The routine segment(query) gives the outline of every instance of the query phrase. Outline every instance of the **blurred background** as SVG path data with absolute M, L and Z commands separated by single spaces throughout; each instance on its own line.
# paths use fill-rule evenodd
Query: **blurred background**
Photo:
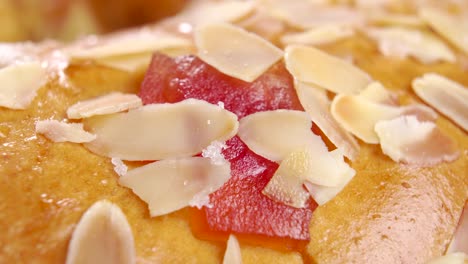
M 37 41 L 48 38 L 70 41 L 82 35 L 107 33 L 123 28 L 135 26 L 155 21 L 174 14 L 182 8 L 188 0 L 73 0 L 0 0 L 0 41 L 6 42 L 21 41 Z

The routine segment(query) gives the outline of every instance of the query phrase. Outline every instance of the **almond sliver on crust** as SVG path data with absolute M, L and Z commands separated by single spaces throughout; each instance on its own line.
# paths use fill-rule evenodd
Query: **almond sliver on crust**
M 394 161 L 421 166 L 431 166 L 444 161 L 451 162 L 458 158 L 459 154 L 455 142 L 443 134 L 437 127 L 435 123 L 431 122 L 421 122 L 414 116 L 403 116 L 390 120 L 385 120 L 377 122 L 375 126 L 375 130 L 379 138 L 382 150 L 386 154 Z
M 192 156 L 200 152 L 214 141 L 224 141 L 234 136 L 238 128 L 238 123 L 236 115 L 216 105 L 210 104 L 204 101 L 193 99 L 189 99 L 173 104 L 156 104 L 148 105 L 132 110 L 127 113 L 118 113 L 109 115 L 92 117 L 84 120 L 85 127 L 97 136 L 96 140 L 84 145 L 99 155 L 126 160 L 158 160 L 169 158 Z
M 353 29 L 349 27 L 345 26 L 335 25 L 327 25 L 325 26 L 317 27 L 304 32 L 296 33 L 292 33 L 282 36 L 281 41 L 284 45 L 293 44 L 318 45 L 330 43 L 334 42 L 353 35 L 354 33 Z
M 84 213 L 73 233 L 68 249 L 66 264 L 96 263 L 111 264 L 132 264 L 136 262 L 136 256 L 132 231 L 124 214 L 118 206 L 102 199 L 93 205 Z
M 364 72 L 358 68 L 347 62 L 338 58 L 332 56 L 318 49 L 309 46 L 291 45 L 286 47 L 285 56 L 286 67 L 291 74 L 298 80 L 307 83 L 313 84 L 339 94 L 357 94 L 367 86 L 371 81 L 370 77 Z
M 451 119 L 466 131 L 468 131 L 468 88 L 442 76 L 434 73 L 429 73 L 413 80 L 412 85 L 413 89 L 417 95 L 427 103 Z
M 307 113 L 293 110 L 276 110 L 270 111 L 258 112 L 247 116 L 241 119 L 239 123 L 239 130 L 238 135 L 249 148 L 251 150 L 257 154 L 273 161 L 281 161 L 294 150 L 300 149 L 307 145 L 313 146 L 317 149 L 327 149 L 322 139 L 311 132 L 311 120 Z
M 310 116 L 312 120 L 323 132 L 335 146 L 343 151 L 345 156 L 352 160 L 356 158 L 359 153 L 360 148 L 355 138 L 340 126 L 330 113 L 330 102 L 326 94 L 326 91 L 320 88 L 295 80 L 295 88 L 302 106 L 303 106 L 305 110 Z
M 79 102 L 73 105 L 68 108 L 67 113 L 68 118 L 73 119 L 78 119 L 90 117 L 96 115 L 100 115 L 116 113 L 124 111 L 142 106 L 142 101 L 137 95 L 133 94 L 126 94 L 115 92 L 106 95 Z
M 152 217 L 163 215 L 170 213 L 190 205 L 193 199 L 200 199 L 200 196 L 206 196 L 209 202 L 208 195 L 222 186 L 230 177 L 230 163 L 226 161 L 222 163 L 214 164 L 211 159 L 200 157 L 188 157 L 190 158 L 168 159 L 151 163 L 129 171 L 118 180 L 121 185 L 132 189 L 134 193 L 147 203 Z
M 23 63 L 13 64 L 0 69 L 0 80 L 2 88 L 0 90 L 0 106 L 12 109 L 25 109 L 28 107 L 35 97 L 38 89 L 45 84 L 47 76 L 46 68 L 45 70 L 39 62 L 27 62 Z
M 197 28 L 194 35 L 196 46 L 198 49 L 198 55 L 202 60 L 224 73 L 233 77 L 249 82 L 253 81 L 263 73 L 276 62 L 282 58 L 283 52 L 272 44 L 259 36 L 248 32 L 241 28 L 227 24 L 207 24 Z
M 227 247 L 224 256 L 223 260 L 223 264 L 242 264 L 242 257 L 239 243 L 237 239 L 234 235 L 231 234 L 227 242 Z
M 96 135 L 86 132 L 83 128 L 83 124 L 79 123 L 68 123 L 62 122 L 55 120 L 41 120 L 36 122 L 35 129 L 37 134 L 42 134 L 49 139 L 54 142 L 66 142 L 81 143 L 90 142 L 96 139 Z
M 337 95 L 332 102 L 331 107 L 331 113 L 338 123 L 348 131 L 365 142 L 371 144 L 379 144 L 379 139 L 374 130 L 375 124 L 379 121 L 392 119 L 404 115 L 416 115 L 420 121 L 424 121 L 428 120 L 432 121 L 437 118 L 437 114 L 431 109 L 422 105 L 411 105 L 398 107 L 381 104 L 368 100 L 362 96 Z

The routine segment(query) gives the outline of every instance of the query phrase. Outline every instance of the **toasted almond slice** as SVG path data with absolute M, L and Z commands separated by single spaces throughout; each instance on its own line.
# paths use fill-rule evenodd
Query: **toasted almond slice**
M 202 196 L 207 196 L 222 186 L 230 177 L 230 166 L 229 162 L 225 161 L 221 164 L 213 164 L 210 158 L 196 157 L 187 157 L 189 158 L 169 159 L 154 162 L 129 171 L 119 179 L 119 183 L 124 186 L 132 189 L 134 193 L 147 203 L 152 217 L 163 215 L 173 212 L 189 205 L 193 199 Z
M 320 206 L 325 204 L 332 199 L 351 181 L 355 174 L 355 170 L 348 166 L 343 160 L 343 155 L 339 149 L 337 149 L 329 153 L 338 161 L 343 161 L 338 163 L 340 165 L 340 169 L 343 173 L 339 185 L 332 187 L 330 187 L 314 184 L 309 181 L 305 181 L 304 184 L 306 188 L 310 194 L 317 203 Z
M 441 132 L 433 122 L 421 122 L 414 116 L 401 116 L 391 120 L 383 120 L 376 123 L 375 130 L 379 138 L 382 150 L 388 156 L 394 161 L 423 166 L 431 166 L 444 161 L 451 162 L 458 158 L 459 154 L 455 143 Z
M 317 4 L 312 1 L 294 0 L 263 0 L 264 4 L 268 6 L 273 15 L 283 20 L 290 25 L 297 28 L 306 29 L 326 25 L 342 25 L 355 26 L 362 25 L 364 21 L 364 16 L 354 9 L 343 6 L 334 6 L 323 4 Z
M 442 256 L 434 259 L 428 262 L 427 264 L 466 264 L 468 261 L 468 255 L 462 252 L 455 252 L 457 253 L 453 253 Z
M 264 39 L 254 34 L 237 27 L 227 24 L 208 24 L 198 28 L 195 32 L 195 42 L 198 49 L 198 56 L 203 60 L 225 74 L 250 82 L 254 80 L 263 73 L 283 56 L 283 52 L 272 44 Z
M 468 131 L 468 87 L 465 87 L 460 84 L 435 73 L 429 73 L 413 80 L 412 85 L 414 92 L 427 103 L 451 119 L 466 131 Z
M 433 63 L 439 61 L 444 61 L 453 62 L 457 60 L 454 54 L 448 46 L 431 34 L 422 32 L 418 30 L 398 27 L 389 27 L 387 28 L 372 28 L 367 30 L 368 35 L 377 41 L 381 53 L 386 56 L 392 56 L 400 58 L 404 58 L 411 56 L 423 63 Z
M 96 135 L 86 132 L 83 128 L 83 124 L 79 123 L 68 123 L 62 122 L 55 120 L 41 120 L 37 121 L 35 127 L 36 133 L 42 134 L 46 137 L 54 142 L 68 142 L 81 143 L 90 142 L 96 139 Z
M 371 23 L 379 25 L 388 26 L 400 26 L 405 27 L 420 28 L 425 26 L 426 24 L 419 16 L 410 14 L 384 13 L 386 12 L 375 12 L 377 13 L 370 14 L 369 18 Z
M 402 115 L 415 115 L 422 121 L 430 120 L 431 121 L 436 119 L 437 117 L 436 113 L 429 108 L 422 105 L 411 105 L 400 107 L 391 106 L 374 102 L 360 96 L 341 95 L 337 95 L 332 102 L 331 107 L 332 116 L 336 119 L 338 123 L 348 131 L 365 142 L 371 144 L 379 144 L 379 139 L 374 130 L 375 124 L 379 121 L 392 119 Z
M 132 231 L 124 214 L 118 206 L 106 200 L 101 200 L 92 205 L 84 214 L 73 232 L 68 249 L 66 264 L 92 263 L 127 264 L 136 262 L 136 256 Z
M 437 32 L 466 54 L 468 55 L 468 38 L 466 37 L 468 34 L 468 19 L 465 17 L 458 17 L 455 15 L 449 14 L 443 11 L 432 8 L 427 7 L 419 10 L 419 16 L 427 23 Z
M 90 59 L 97 59 L 134 54 L 148 54 L 151 58 L 151 53 L 158 50 L 163 50 L 171 48 L 189 47 L 193 45 L 190 40 L 180 37 L 160 32 L 145 30 L 137 31 L 133 30 L 109 36 L 107 39 L 99 39 L 89 47 L 85 47 L 80 42 L 66 50 L 66 54 L 74 61 L 78 61 Z
M 0 81 L 2 84 L 2 89 L 0 89 L 0 106 L 12 109 L 26 109 L 35 97 L 38 89 L 45 84 L 47 76 L 46 71 L 39 62 L 28 62 L 26 63 L 13 64 L 11 65 L 0 69 Z
M 232 234 L 231 234 L 227 242 L 227 247 L 224 256 L 223 260 L 223 264 L 242 264 L 242 257 L 240 248 L 239 243 L 236 237 Z
M 362 89 L 361 93 L 358 95 L 366 99 L 377 103 L 389 105 L 393 106 L 397 106 L 398 104 L 398 100 L 397 96 L 389 91 L 379 82 L 376 81 L 371 83 L 363 90 Z
M 187 30 L 181 30 L 185 33 L 190 33 L 192 28 L 198 25 L 203 24 L 226 22 L 235 22 L 250 14 L 255 8 L 256 4 L 252 1 L 217 1 L 219 2 L 198 0 L 196 1 L 190 1 L 189 5 L 181 12 L 176 16 L 168 20 L 168 23 L 180 24 L 191 28 Z
M 301 103 L 305 110 L 310 116 L 313 122 L 317 125 L 336 147 L 342 150 L 345 156 L 352 160 L 356 158 L 359 153 L 360 148 L 355 138 L 340 126 L 332 116 L 330 110 L 330 102 L 326 94 L 326 91 L 320 88 L 295 80 L 295 88 Z
M 468 252 L 468 235 L 467 237 L 468 231 L 468 199 L 466 202 L 465 200 L 465 205 L 459 219 L 457 228 L 450 244 L 448 248 L 446 253 L 463 252 Z
M 334 187 L 339 186 L 346 180 L 346 176 L 349 172 L 350 168 L 344 161 L 343 157 L 335 154 L 329 153 L 327 149 L 321 148 L 314 148 L 306 147 L 291 153 L 281 162 L 280 166 L 262 192 L 271 198 L 290 206 L 298 208 L 302 208 L 306 206 L 306 202 L 309 198 L 309 194 L 303 186 L 305 181 L 322 186 Z
M 327 54 L 324 52 L 312 47 L 296 45 L 291 45 L 286 48 L 285 57 L 286 66 L 289 71 L 297 80 L 308 83 L 314 84 L 336 93 L 351 94 L 357 94 L 368 85 L 371 81 L 370 77 L 360 69 L 345 61 Z
M 238 123 L 236 115 L 220 107 L 201 100 L 189 99 L 173 104 L 158 104 L 146 105 L 128 112 L 101 116 L 97 116 L 85 119 L 85 126 L 93 133 L 97 135 L 96 140 L 85 145 L 92 151 L 103 156 L 120 158 L 124 160 L 157 160 L 169 158 L 192 156 L 200 152 L 214 141 L 224 141 L 234 136 L 238 128 Z
M 76 103 L 68 108 L 67 113 L 68 118 L 73 119 L 78 119 L 90 117 L 96 115 L 102 115 L 116 113 L 125 111 L 142 106 L 142 101 L 137 95 L 133 94 L 124 94 L 119 92 L 116 92 Z
M 347 26 L 333 25 L 327 25 L 311 29 L 307 31 L 298 33 L 292 33 L 284 35 L 281 40 L 284 45 L 295 44 L 314 45 L 318 45 L 332 43 L 347 37 L 351 37 L 354 33 L 353 29 Z
M 311 132 L 311 128 L 312 124 L 310 118 L 307 113 L 299 111 L 289 110 L 276 110 L 272 111 L 258 112 L 247 116 L 241 119 L 239 123 L 239 128 L 238 135 L 247 146 L 255 153 L 273 161 L 278 161 L 282 160 L 293 151 L 308 146 L 312 146 L 317 149 L 327 149 L 322 140 Z
M 99 58 L 95 60 L 97 64 L 117 69 L 128 72 L 134 72 L 150 64 L 152 52 L 141 52 L 143 53 L 129 54 L 122 55 L 107 57 Z

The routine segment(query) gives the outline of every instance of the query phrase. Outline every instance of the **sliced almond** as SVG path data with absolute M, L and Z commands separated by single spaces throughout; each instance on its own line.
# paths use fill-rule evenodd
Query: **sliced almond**
M 326 25 L 342 25 L 355 26 L 362 25 L 364 21 L 364 17 L 357 10 L 343 6 L 334 5 L 334 6 L 323 4 L 317 4 L 312 1 L 292 0 L 263 0 L 264 5 L 268 6 L 273 15 L 283 20 L 290 25 L 297 28 L 306 29 Z
M 379 144 L 379 139 L 374 130 L 375 124 L 379 121 L 393 119 L 399 116 L 406 115 L 416 115 L 420 121 L 435 120 L 437 117 L 436 113 L 429 108 L 422 105 L 411 105 L 399 107 L 382 104 L 371 101 L 361 96 L 337 95 L 332 102 L 331 107 L 331 111 L 332 115 L 343 128 L 365 142 L 371 144 Z
M 120 158 L 124 160 L 158 160 L 168 158 L 192 156 L 200 152 L 214 141 L 224 141 L 234 136 L 238 128 L 238 123 L 236 115 L 216 105 L 210 104 L 204 101 L 193 99 L 189 99 L 173 104 L 158 104 L 146 105 L 128 112 L 88 118 L 84 121 L 88 130 L 97 135 L 96 140 L 85 145 L 92 151 L 103 156 Z
M 352 160 L 356 158 L 359 153 L 360 148 L 355 138 L 340 126 L 332 116 L 330 110 L 330 103 L 325 90 L 299 81 L 295 81 L 295 88 L 301 103 L 305 110 L 310 116 L 313 122 L 316 124 L 335 146 L 343 151 L 345 156 Z
M 151 216 L 153 217 L 167 214 L 188 206 L 192 199 L 202 196 L 207 196 L 222 186 L 230 177 L 230 164 L 226 161 L 221 164 L 213 164 L 210 158 L 196 157 L 188 157 L 190 158 L 168 159 L 154 162 L 129 171 L 118 180 L 121 185 L 132 189 L 135 194 L 148 204 Z
M 380 52 L 384 55 L 392 57 L 405 58 L 409 56 L 413 57 L 424 63 L 433 63 L 439 61 L 455 62 L 456 58 L 454 54 L 447 45 L 436 37 L 428 33 L 413 29 L 397 27 L 388 27 L 386 28 L 376 28 L 368 29 L 367 32 L 369 36 L 377 41 Z
M 307 83 L 314 84 L 336 93 L 351 94 L 357 94 L 367 86 L 371 81 L 370 77 L 363 71 L 344 60 L 332 56 L 315 48 L 305 46 L 294 45 L 286 47 L 285 58 L 286 66 L 290 73 L 298 80 Z
M 95 59 L 94 60 L 97 64 L 112 68 L 113 68 L 128 72 L 134 72 L 145 67 L 149 65 L 151 61 L 152 52 L 143 52 L 141 53 L 120 55 Z M 160 52 L 162 51 L 157 51 Z
M 343 160 L 343 155 L 339 149 L 329 152 L 334 157 L 336 161 L 343 161 L 338 163 L 340 166 L 340 171 L 342 171 L 342 177 L 339 184 L 336 186 L 331 187 L 314 184 L 309 181 L 305 181 L 304 184 L 306 188 L 310 194 L 317 203 L 320 206 L 325 204 L 332 199 L 339 193 L 340 193 L 345 186 L 351 181 L 355 174 L 355 170 L 349 167 Z
M 393 106 L 397 106 L 398 104 L 398 99 L 396 95 L 392 93 L 388 90 L 379 82 L 371 82 L 364 90 L 360 91 L 362 92 L 358 95 L 366 99 L 377 103 L 389 105 Z
M 240 248 L 239 243 L 237 239 L 234 235 L 231 234 L 227 242 L 227 245 L 223 260 L 223 264 L 242 264 L 242 257 Z
M 124 214 L 118 206 L 105 200 L 102 200 L 97 202 L 88 209 L 81 218 L 72 235 L 69 245 L 65 264 L 93 263 L 127 264 L 136 262 L 136 256 L 133 235 L 130 227 Z
M 46 137 L 54 142 L 66 142 L 81 143 L 90 142 L 96 139 L 96 135 L 86 132 L 83 128 L 83 124 L 79 123 L 68 123 L 62 122 L 55 120 L 41 120 L 36 122 L 35 126 L 35 130 L 37 134 L 42 134 Z
M 446 253 L 463 252 L 468 252 L 468 235 L 467 237 L 468 231 L 468 199 L 466 202 L 465 200 L 465 205 L 458 221 L 458 224 L 455 232 L 451 242 L 448 248 Z
M 432 166 L 438 163 L 445 161 L 449 162 L 455 160 L 459 155 L 456 145 L 456 143 L 442 133 L 433 122 L 421 122 L 414 116 L 403 116 L 390 120 L 385 120 L 377 122 L 375 126 L 375 130 L 379 138 L 381 146 L 383 152 L 393 160 L 397 162 L 402 162 L 422 166 Z
M 212 1 L 196 0 L 194 1 L 190 1 L 186 8 L 176 16 L 170 19 L 165 23 L 172 24 L 178 24 L 183 27 L 187 27 L 189 28 L 180 31 L 184 33 L 190 33 L 193 27 L 203 24 L 226 22 L 235 22 L 247 16 L 255 9 L 255 5 L 254 1 Z
M 310 118 L 307 113 L 299 111 L 289 110 L 277 110 L 273 111 L 258 112 L 247 116 L 241 119 L 239 123 L 239 128 L 238 135 L 241 139 L 255 153 L 273 161 L 278 161 L 282 160 L 290 153 L 305 146 L 311 145 L 318 149 L 322 148 L 327 149 L 322 140 L 311 132 L 311 128 L 312 124 Z
M 37 93 L 37 90 L 45 84 L 47 77 L 46 71 L 39 62 L 28 62 L 26 63 L 13 64 L 11 65 L 0 69 L 0 80 L 2 87 L 0 90 L 0 106 L 12 109 L 26 109 L 34 99 Z
M 376 13 L 370 14 L 369 18 L 370 22 L 377 25 L 390 26 L 398 26 L 405 27 L 420 28 L 424 27 L 426 24 L 419 16 L 411 14 L 388 13 L 382 12 L 374 12 Z
M 67 113 L 68 118 L 73 119 L 78 119 L 90 117 L 96 115 L 102 115 L 116 113 L 125 111 L 142 106 L 142 101 L 137 95 L 133 94 L 125 94 L 117 92 L 116 92 L 76 103 L 68 108 Z
M 460 84 L 442 76 L 434 73 L 429 73 L 413 80 L 412 85 L 413 89 L 417 95 L 427 103 L 451 119 L 466 131 L 468 131 L 468 87 L 465 87 Z
M 303 149 L 292 152 L 281 162 L 280 166 L 262 192 L 273 199 L 293 207 L 300 208 L 306 207 L 305 206 L 310 194 L 305 190 L 303 185 L 305 181 L 322 186 L 335 187 L 340 186 L 348 174 L 349 166 L 345 163 L 342 155 L 336 159 L 336 155 L 328 152 L 328 150 L 320 147 L 316 148 L 305 147 Z
M 466 37 L 468 34 L 468 19 L 465 17 L 449 14 L 443 11 L 432 8 L 427 7 L 419 10 L 419 16 L 427 23 L 437 32 L 466 54 L 468 54 L 468 38 Z
M 196 29 L 194 37 L 196 45 L 198 49 L 198 56 L 203 60 L 225 74 L 250 82 L 254 80 L 263 73 L 276 62 L 282 58 L 283 52 L 272 44 L 264 39 L 243 29 L 227 24 L 207 24 Z
M 281 38 L 281 42 L 285 45 L 293 44 L 316 45 L 320 45 L 325 44 L 332 43 L 345 38 L 352 36 L 354 33 L 353 29 L 347 26 L 333 25 L 327 25 L 314 28 L 303 32 L 286 34 Z
M 451 253 L 434 259 L 428 262 L 427 264 L 466 264 L 468 261 L 468 255 L 462 252 L 457 252 L 455 253 Z
M 66 50 L 66 54 L 74 61 L 105 58 L 126 55 L 147 53 L 151 58 L 151 53 L 158 50 L 163 50 L 172 48 L 187 47 L 192 46 L 192 42 L 188 39 L 161 32 L 148 30 L 131 30 L 125 32 L 109 36 L 105 38 L 100 38 L 94 41 L 90 46 L 86 46 L 86 43 L 79 42 L 75 45 Z

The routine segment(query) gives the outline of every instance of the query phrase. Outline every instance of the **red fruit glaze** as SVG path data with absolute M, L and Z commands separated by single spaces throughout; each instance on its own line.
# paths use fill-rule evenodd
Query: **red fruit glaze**
M 176 102 L 189 98 L 201 99 L 214 104 L 222 101 L 226 109 L 238 115 L 239 118 L 260 111 L 280 109 L 288 109 L 303 110 L 294 91 L 292 78 L 282 63 L 276 64 L 251 84 L 226 75 L 193 56 L 184 56 L 173 59 L 158 53 L 154 55 L 141 87 L 140 96 L 145 104 L 168 102 Z M 264 236 L 297 240 L 309 240 L 309 223 L 316 204 L 311 200 L 309 206 L 303 209 L 296 209 L 274 201 L 265 196 L 261 192 L 272 176 L 277 168 L 277 164 L 253 153 L 237 136 L 227 142 L 228 148 L 223 151 L 225 158 L 231 162 L 231 179 L 220 189 L 211 195 L 212 208 L 205 208 L 206 223 L 211 231 Z

